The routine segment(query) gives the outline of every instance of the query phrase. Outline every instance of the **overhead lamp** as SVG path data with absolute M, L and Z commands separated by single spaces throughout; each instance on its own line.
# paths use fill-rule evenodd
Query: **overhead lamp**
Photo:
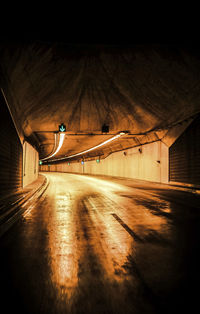
M 126 134 L 128 133 L 124 131 L 125 132 L 121 132 L 109 139 L 100 144 L 97 145 L 91 148 L 86 150 L 79 153 L 68 156 L 63 157 L 61 158 L 55 159 L 52 161 L 64 160 L 62 159 L 67 159 L 79 156 L 94 150 L 107 144 L 113 141 Z
M 109 125 L 103 124 L 102 127 L 102 133 L 108 133 L 109 131 Z
M 63 144 L 65 136 L 65 133 L 61 133 L 58 135 L 60 135 L 59 139 L 59 143 L 57 148 L 54 153 L 53 153 L 49 156 L 45 158 L 41 159 L 42 160 L 46 160 L 50 158 L 51 158 L 56 155 L 61 148 Z

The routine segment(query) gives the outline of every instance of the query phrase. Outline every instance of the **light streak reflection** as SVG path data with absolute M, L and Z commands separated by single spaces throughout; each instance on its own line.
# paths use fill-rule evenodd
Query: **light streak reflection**
M 170 237 L 170 231 L 167 227 L 166 217 L 155 214 L 151 211 L 152 206 L 147 206 L 152 203 L 155 206 L 159 205 L 158 211 L 162 210 L 166 213 L 170 211 L 170 204 L 151 195 L 145 195 L 144 191 L 127 187 L 114 182 L 110 182 L 101 179 L 84 176 L 64 174 L 49 174 L 54 181 L 54 185 L 52 191 L 52 198 L 55 202 L 52 206 L 52 211 L 47 224 L 49 239 L 48 247 L 49 251 L 49 258 L 51 270 L 51 279 L 53 284 L 56 288 L 60 299 L 65 300 L 73 299 L 81 288 L 82 280 L 86 285 L 88 280 L 92 280 L 90 276 L 90 267 L 100 267 L 104 278 L 107 282 L 113 284 L 115 281 L 121 288 L 131 275 L 129 271 L 132 267 L 129 260 L 130 255 L 135 260 L 141 260 L 141 265 L 145 267 L 146 252 L 162 251 L 166 254 L 166 248 L 161 249 L 156 243 Z M 84 269 L 83 273 L 79 269 Z
M 74 289 L 77 285 L 77 270 L 76 249 L 76 243 L 74 240 L 75 234 L 73 216 L 71 208 L 71 202 L 69 196 L 63 193 L 63 195 L 59 194 L 56 196 L 55 203 L 55 209 L 54 216 L 52 220 L 52 224 L 49 224 L 49 242 L 50 255 L 51 265 L 52 273 L 51 271 L 52 280 L 59 292 L 59 296 L 66 295 L 69 299 L 73 293 Z
M 122 282 L 126 273 L 124 267 L 123 267 L 127 261 L 127 257 L 131 252 L 132 248 L 133 240 L 123 229 L 116 220 L 112 217 L 113 210 L 116 211 L 116 208 L 110 200 L 105 197 L 103 198 L 93 197 L 89 197 L 85 204 L 89 208 L 91 217 L 96 229 L 99 230 L 100 235 L 103 229 L 103 238 L 99 236 L 99 240 L 101 243 L 101 247 L 103 250 L 103 254 L 97 251 L 98 255 L 110 281 L 116 280 L 118 282 Z

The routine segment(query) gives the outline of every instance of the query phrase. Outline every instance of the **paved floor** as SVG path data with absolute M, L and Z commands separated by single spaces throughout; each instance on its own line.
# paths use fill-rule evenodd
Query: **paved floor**
M 46 173 L 50 183 L 48 188 L 39 200 L 29 204 L 21 219 L 6 233 L 0 239 L 1 257 L 0 261 L 1 293 L 1 314 L 14 313 L 18 310 L 22 313 L 38 314 L 42 313 L 55 314 L 71 313 L 78 314 L 109 314 L 182 313 L 185 308 L 188 313 L 196 313 L 198 304 L 199 292 L 198 285 L 200 281 L 199 265 L 200 221 L 200 195 L 190 193 L 156 184 L 139 184 L 129 180 L 93 177 L 69 174 Z

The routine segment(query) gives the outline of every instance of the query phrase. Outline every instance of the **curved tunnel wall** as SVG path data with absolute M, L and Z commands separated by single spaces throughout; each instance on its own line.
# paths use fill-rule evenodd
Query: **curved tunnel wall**
M 23 149 L 17 133 L 17 131 L 10 115 L 10 113 L 2 93 L 0 93 L 0 197 L 3 197 L 4 195 L 12 193 L 18 190 L 22 187 L 23 158 Z
M 34 147 L 27 142 L 24 142 L 22 146 L 22 144 L 15 124 L 13 118 L 10 113 L 7 103 L 2 92 L 0 92 L 0 199 L 7 195 L 12 194 L 16 192 L 25 186 L 37 179 L 38 175 L 38 153 Z
M 169 149 L 169 169 L 170 181 L 175 182 L 185 183 L 195 185 L 200 185 L 200 114 L 187 128 L 181 135 L 173 144 Z
M 94 161 L 85 162 L 83 166 L 81 163 L 72 163 L 68 165 L 67 161 L 62 164 L 46 166 L 40 166 L 40 171 L 56 171 L 78 173 L 95 174 L 115 176 L 131 178 L 157 182 L 199 187 L 200 185 L 200 115 L 198 115 L 192 120 L 190 120 L 169 130 L 162 140 L 119 152 L 114 153 L 97 163 Z
M 168 182 L 168 147 L 160 141 L 156 142 L 118 152 L 112 154 L 98 163 L 94 160 L 95 161 L 86 161 L 82 166 L 81 162 L 77 163 L 70 163 L 69 165 L 67 161 L 65 163 L 54 165 L 44 165 L 40 166 L 40 171 L 55 171 L 77 173 L 105 175 L 123 177 L 128 178 L 132 178 L 157 182 Z

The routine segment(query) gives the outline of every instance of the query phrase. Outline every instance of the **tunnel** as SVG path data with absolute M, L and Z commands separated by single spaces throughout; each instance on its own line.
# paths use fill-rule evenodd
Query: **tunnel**
M 200 49 L 192 45 L 170 44 L 71 43 L 62 41 L 37 40 L 15 41 L 0 42 L 0 193 L 1 311 L 6 314 L 15 312 L 35 314 L 46 313 L 51 314 L 115 314 L 145 314 L 195 312 L 198 307 L 198 292 L 200 256 L 199 244 L 200 236 Z

